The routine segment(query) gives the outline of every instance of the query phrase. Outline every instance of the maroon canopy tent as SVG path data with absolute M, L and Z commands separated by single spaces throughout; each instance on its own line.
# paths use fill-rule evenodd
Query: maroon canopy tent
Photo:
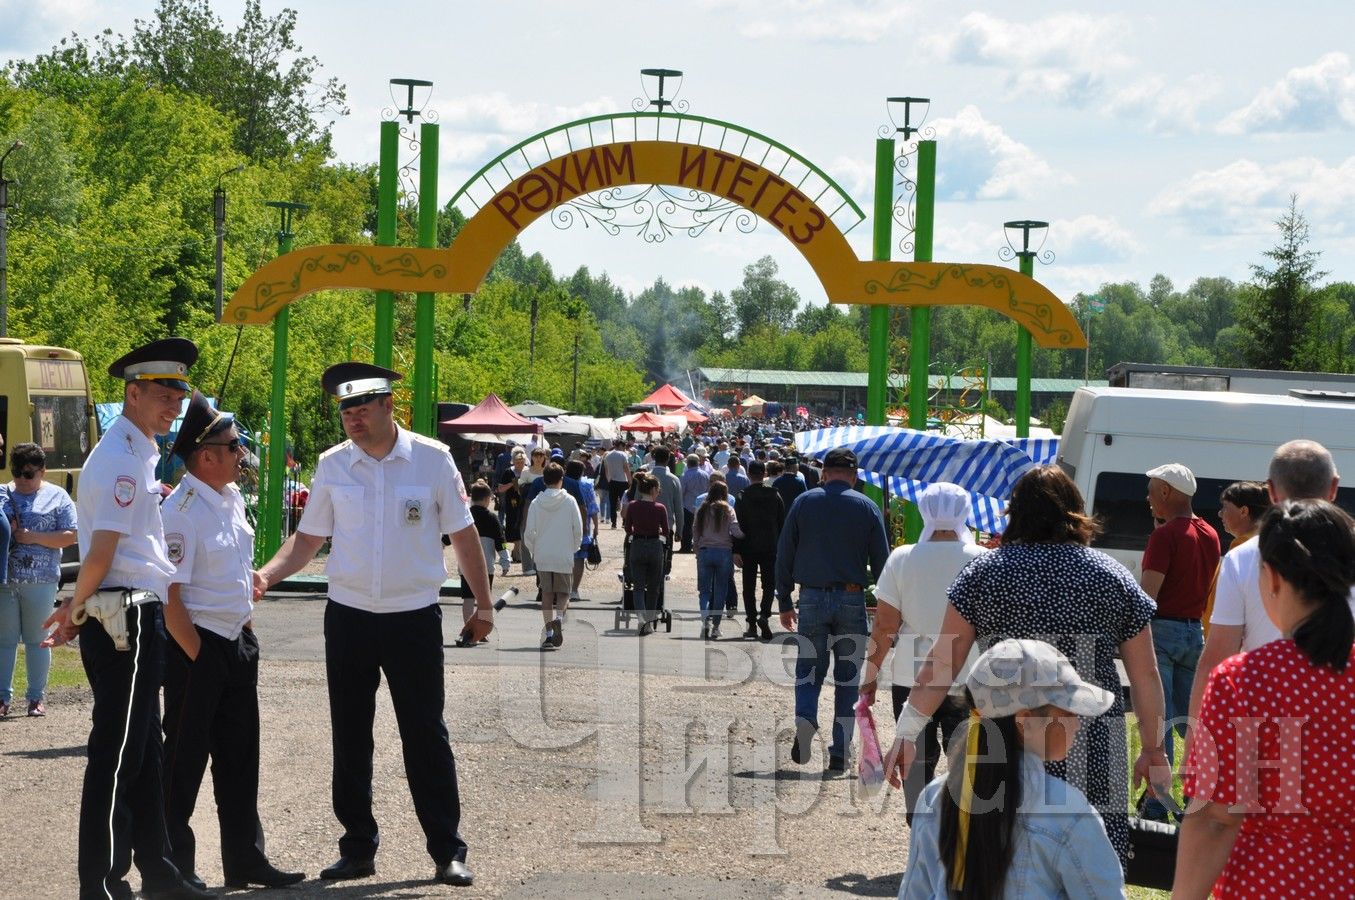
M 460 416 L 439 422 L 440 431 L 458 434 L 495 435 L 514 434 L 543 434 L 543 425 L 515 413 L 504 404 L 497 395 L 490 392 L 483 401 Z

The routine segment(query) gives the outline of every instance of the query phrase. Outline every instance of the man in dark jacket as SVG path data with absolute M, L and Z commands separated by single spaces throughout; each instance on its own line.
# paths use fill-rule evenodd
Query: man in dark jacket
M 768 622 L 772 607 L 776 550 L 785 514 L 785 507 L 779 492 L 764 480 L 766 470 L 763 461 L 755 459 L 748 466 L 749 485 L 743 490 L 738 499 L 738 517 L 744 536 L 733 541 L 734 561 L 742 567 L 743 597 L 747 623 L 744 638 L 769 641 L 772 636 Z M 762 583 L 762 599 L 760 611 L 756 599 L 756 588 L 759 571 Z

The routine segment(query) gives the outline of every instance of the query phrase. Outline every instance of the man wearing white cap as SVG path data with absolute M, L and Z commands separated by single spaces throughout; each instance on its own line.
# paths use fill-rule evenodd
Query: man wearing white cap
M 1214 528 L 1192 512 L 1192 498 L 1196 491 L 1196 481 L 1190 469 L 1179 463 L 1166 463 L 1148 471 L 1148 502 L 1154 517 L 1164 522 L 1151 533 L 1142 563 L 1141 586 L 1157 603 L 1157 611 L 1151 623 L 1153 642 L 1164 693 L 1166 717 L 1170 726 L 1184 736 L 1192 684 L 1204 641 L 1201 620 L 1220 555 L 1220 543 Z M 1144 816 L 1165 820 L 1167 811 L 1151 797 Z M 1173 759 L 1173 741 L 1168 737 L 1165 748 L 1169 761 Z

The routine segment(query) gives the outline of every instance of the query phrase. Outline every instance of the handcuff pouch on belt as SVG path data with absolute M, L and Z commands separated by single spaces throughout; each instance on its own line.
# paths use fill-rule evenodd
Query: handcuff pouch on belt
M 118 651 L 130 650 L 126 611 L 133 606 L 159 601 L 158 595 L 148 590 L 118 589 L 99 590 L 85 600 L 84 604 L 72 614 L 71 622 L 76 625 L 82 625 L 88 617 L 99 621 Z

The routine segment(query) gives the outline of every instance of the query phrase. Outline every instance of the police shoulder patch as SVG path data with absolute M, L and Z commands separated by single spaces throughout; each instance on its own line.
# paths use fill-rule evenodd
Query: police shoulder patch
M 127 507 L 131 505 L 134 499 L 137 488 L 137 482 L 134 477 L 127 475 L 118 475 L 112 488 L 115 501 L 120 507 Z
M 166 534 L 167 554 L 170 561 L 176 565 L 182 562 L 185 554 L 185 539 L 183 534 L 175 532 Z

